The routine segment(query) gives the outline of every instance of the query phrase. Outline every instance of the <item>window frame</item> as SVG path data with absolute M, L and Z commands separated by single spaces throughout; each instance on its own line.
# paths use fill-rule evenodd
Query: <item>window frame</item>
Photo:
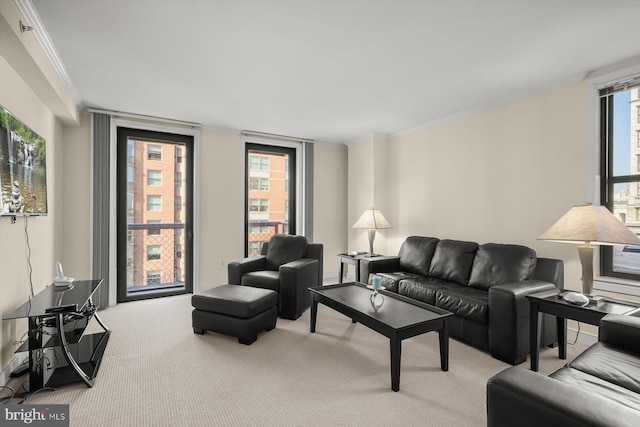
M 630 172 L 626 175 L 615 175 L 614 164 L 615 155 L 614 150 L 614 128 L 615 124 L 614 111 L 614 96 L 618 93 L 631 90 L 640 86 L 640 75 L 638 75 L 639 82 L 632 86 L 627 85 L 603 87 L 599 92 L 599 125 L 600 189 L 600 203 L 614 213 L 615 184 L 626 184 L 640 186 L 640 155 L 636 155 L 637 173 Z M 615 271 L 613 261 L 614 246 L 602 245 L 599 250 L 600 266 L 600 275 L 605 279 L 621 279 L 636 282 L 633 286 L 640 287 L 640 273 L 634 273 Z M 633 136 L 634 128 L 630 128 L 631 136 Z

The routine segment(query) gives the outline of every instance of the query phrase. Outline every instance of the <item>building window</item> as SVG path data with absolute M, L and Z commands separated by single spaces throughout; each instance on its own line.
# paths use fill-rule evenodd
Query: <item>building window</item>
M 148 154 L 147 155 L 148 160 L 152 160 L 161 161 L 162 159 L 162 146 L 160 145 L 155 145 L 149 144 L 147 147 Z
M 640 102 L 637 89 L 621 86 L 605 88 L 600 91 L 601 155 L 601 204 L 605 206 L 621 221 L 636 234 L 640 234 L 638 207 L 640 203 L 640 155 L 636 153 L 640 144 L 640 137 L 634 122 L 633 108 L 640 108 L 635 106 Z M 640 247 L 604 246 L 600 246 L 600 275 L 640 281 Z M 640 76 L 636 84 L 640 86 Z
M 183 152 L 182 148 L 176 148 L 176 163 L 182 163 L 183 161 Z
M 162 209 L 162 196 L 158 195 L 148 195 L 147 198 L 147 211 L 161 211 Z
M 147 285 L 151 286 L 156 285 L 160 285 L 161 283 L 161 272 L 159 271 L 147 271 Z
M 134 145 L 135 141 L 133 140 L 128 139 L 127 142 L 127 163 L 132 164 L 134 163 Z
M 269 233 L 269 226 L 265 225 L 260 225 L 258 226 L 250 226 L 249 229 L 249 233 L 254 234 L 265 234 Z
M 147 229 L 147 235 L 150 236 L 154 236 L 161 235 L 162 229 L 160 228 L 151 227 Z M 147 220 L 147 224 L 161 224 L 161 220 Z
M 638 106 L 637 108 L 636 106 L 636 111 L 637 123 L 640 124 L 640 106 Z
M 176 196 L 175 199 L 175 211 L 178 212 L 182 211 L 182 197 L 178 196 Z
M 269 191 L 269 178 L 265 178 L 251 177 L 250 180 L 250 190 L 255 191 Z
M 248 246 L 249 256 L 252 256 L 259 255 L 261 251 L 262 242 L 248 242 Z
M 162 171 L 158 170 L 147 170 L 147 185 L 152 186 L 161 186 L 162 184 Z
M 251 156 L 249 157 L 250 169 L 255 170 L 269 170 L 269 159 L 268 157 L 258 156 Z
M 181 172 L 176 172 L 175 177 L 175 186 L 178 188 L 182 187 L 183 176 Z
M 147 260 L 149 261 L 156 260 L 160 260 L 161 258 L 161 246 L 159 245 L 149 245 L 151 246 L 147 246 Z
M 127 169 L 127 189 L 130 190 L 134 190 L 134 167 L 128 164 Z
M 251 213 L 252 212 L 268 212 L 269 210 L 269 199 L 250 199 L 249 208 Z

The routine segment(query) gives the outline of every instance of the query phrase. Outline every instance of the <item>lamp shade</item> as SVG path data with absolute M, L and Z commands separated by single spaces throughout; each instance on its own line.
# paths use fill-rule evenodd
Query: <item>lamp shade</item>
M 539 240 L 546 240 L 581 244 L 586 243 L 597 245 L 640 245 L 640 238 L 628 228 L 605 207 L 588 204 L 573 207 L 553 225 L 539 237 Z
M 372 208 L 371 209 L 367 209 L 355 223 L 351 228 L 372 229 L 386 229 L 391 228 L 391 225 L 378 209 Z

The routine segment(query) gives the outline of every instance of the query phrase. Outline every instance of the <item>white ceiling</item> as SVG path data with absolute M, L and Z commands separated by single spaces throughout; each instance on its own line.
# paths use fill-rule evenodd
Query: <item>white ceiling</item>
M 210 128 L 246 129 L 332 142 L 348 142 L 373 132 L 389 134 L 420 126 L 448 117 L 580 80 L 589 72 L 640 56 L 640 0 L 502 0 L 348 1 L 102 0 L 31 0 L 69 75 L 78 105 L 199 123 Z

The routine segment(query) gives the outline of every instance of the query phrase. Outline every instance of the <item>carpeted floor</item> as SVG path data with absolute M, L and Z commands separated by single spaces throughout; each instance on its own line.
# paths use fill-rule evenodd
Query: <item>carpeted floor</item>
M 324 306 L 319 306 L 316 334 L 309 333 L 309 310 L 297 321 L 279 319 L 276 329 L 259 335 L 257 342 L 249 346 L 238 344 L 237 339 L 209 332 L 202 336 L 192 333 L 190 295 L 126 303 L 103 311 L 99 314 L 112 332 L 95 386 L 89 389 L 80 383 L 32 395 L 27 404 L 70 404 L 71 426 L 365 426 L 385 425 L 406 426 L 486 426 L 485 389 L 488 378 L 509 366 L 484 353 L 451 338 L 449 372 L 440 371 L 438 334 L 431 333 L 403 341 L 400 392 L 394 393 L 390 388 L 389 346 L 388 339 Z M 541 353 L 541 374 L 548 374 L 567 362 L 557 359 L 557 349 L 544 348 Z M 568 347 L 568 358 L 572 359 L 586 348 L 580 344 Z M 520 366 L 528 369 L 528 361 Z

